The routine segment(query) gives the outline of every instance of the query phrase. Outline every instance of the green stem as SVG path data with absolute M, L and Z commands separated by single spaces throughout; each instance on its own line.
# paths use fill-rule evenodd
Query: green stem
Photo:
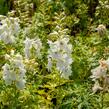
M 17 103 L 18 99 L 17 101 L 18 97 L 18 91 L 16 87 L 15 88 L 14 86 L 12 91 L 14 92 L 13 103 L 11 109 L 16 109 L 17 107 Z
M 101 98 L 102 96 L 101 100 L 102 98 L 101 104 L 102 102 L 102 106 L 101 109 L 103 109 L 103 104 L 104 98 L 103 94 L 104 94 L 102 90 L 102 94 Z

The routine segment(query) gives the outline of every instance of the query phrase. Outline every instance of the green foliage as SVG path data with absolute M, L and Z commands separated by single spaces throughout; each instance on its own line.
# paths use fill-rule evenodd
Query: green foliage
M 99 4 L 96 11 L 96 19 L 100 19 L 96 22 L 101 23 L 107 25 L 109 25 L 109 18 L 108 20 L 109 16 L 109 12 L 108 14 L 109 8 L 109 1 L 107 0 L 103 0 L 99 1 Z
M 20 18 L 21 29 L 19 34 L 16 37 L 16 44 L 6 44 L 0 40 L 0 108 L 3 109 L 105 109 L 109 108 L 108 103 L 109 105 L 109 93 L 101 91 L 94 94 L 92 92 L 92 88 L 93 82 L 90 81 L 91 69 L 92 69 L 99 65 L 98 61 L 103 58 L 104 59 L 108 59 L 109 55 L 109 42 L 108 33 L 104 36 L 100 36 L 95 31 L 98 25 L 102 23 L 108 26 L 108 8 L 106 8 L 107 4 L 102 7 L 100 3 L 96 9 L 95 16 L 91 18 L 89 15 L 88 11 L 91 0 L 27 0 L 29 1 L 23 0 L 17 0 L 14 11 L 16 11 L 16 14 L 12 16 L 16 16 Z M 47 66 L 47 58 L 49 46 L 47 42 L 48 40 L 55 41 L 62 36 L 62 35 L 69 38 L 70 42 L 73 47 L 72 58 L 74 62 L 71 64 L 72 70 L 72 74 L 69 80 L 60 77 L 59 71 L 54 66 L 52 72 L 48 71 Z M 20 53 L 23 57 L 23 61 L 25 65 L 26 71 L 27 69 L 26 76 L 26 85 L 23 90 L 19 90 L 13 85 L 9 86 L 5 85 L 5 83 L 2 77 L 3 75 L 3 71 L 2 66 L 7 62 L 5 58 L 5 54 L 10 54 L 10 50 L 15 50 L 15 53 Z M 41 42 L 42 42 L 41 57 L 32 56 L 30 59 L 25 59 L 24 48 L 24 41 L 27 37 L 31 39 L 36 38 L 40 38 Z M 0 0 L 0 14 L 6 14 L 8 7 L 4 7 L 3 3 L 4 2 Z M 37 8 L 33 11 L 30 5 L 35 3 Z M 50 33 L 54 33 L 52 32 L 57 31 L 60 35 L 50 35 Z M 106 2 L 101 0 L 98 2 Z M 8 16 L 11 16 L 11 12 Z

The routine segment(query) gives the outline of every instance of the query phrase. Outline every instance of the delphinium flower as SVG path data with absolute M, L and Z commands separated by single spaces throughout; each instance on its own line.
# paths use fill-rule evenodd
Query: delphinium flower
M 13 51 L 10 55 L 6 54 L 5 57 L 9 62 L 5 64 L 2 68 L 3 68 L 3 78 L 5 81 L 6 85 L 8 85 L 15 84 L 18 89 L 23 89 L 25 86 L 26 81 L 25 80 L 25 75 L 26 71 L 23 61 L 22 55 L 18 54 L 14 55 L 16 54 L 13 54 Z
M 26 38 L 25 42 L 24 40 L 25 45 L 24 52 L 26 58 L 30 58 L 30 50 L 32 47 L 32 40 L 28 38 Z
M 1 17 L 0 20 L 1 18 L 0 24 L 1 22 L 0 29 L 0 40 L 1 40 L 5 43 L 7 44 L 12 43 L 16 42 L 15 41 L 15 35 L 17 35 L 19 31 L 20 27 L 18 22 L 20 21 L 16 18 L 8 17 L 4 17 L 4 20 L 2 16 L 0 16 Z
M 109 59 L 105 60 L 101 60 L 99 61 L 100 65 L 94 69 L 91 70 L 92 74 L 90 77 L 92 80 L 92 81 L 96 82 L 95 83 L 92 89 L 93 89 L 94 94 L 95 93 L 99 90 L 103 90 L 101 89 L 105 90 L 107 87 L 107 83 L 109 86 L 109 81 L 108 83 L 109 80 L 106 79 L 109 79 L 108 76 L 108 74 L 107 74 L 109 70 Z
M 32 49 L 34 48 L 35 50 L 35 54 L 34 55 L 38 57 L 39 55 L 40 57 L 40 51 L 42 47 L 42 43 L 41 43 L 40 39 L 32 39 L 26 38 L 25 42 L 24 40 L 25 45 L 24 52 L 26 58 L 29 59 L 31 57 L 32 53 Z
M 12 76 L 11 75 L 10 68 L 9 64 L 5 64 L 2 68 L 3 68 L 3 80 L 4 78 L 5 82 L 7 85 L 11 85 L 12 83 L 13 78 L 11 78 Z
M 71 65 L 73 61 L 71 56 L 72 50 L 72 46 L 73 45 L 69 44 L 69 38 L 59 38 L 58 40 L 53 42 L 49 40 L 48 39 L 48 43 L 50 47 L 48 51 L 48 70 L 52 71 L 52 67 L 54 62 L 55 64 L 57 69 L 60 71 L 61 77 L 63 77 L 67 79 L 68 79 L 72 72 L 71 67 Z

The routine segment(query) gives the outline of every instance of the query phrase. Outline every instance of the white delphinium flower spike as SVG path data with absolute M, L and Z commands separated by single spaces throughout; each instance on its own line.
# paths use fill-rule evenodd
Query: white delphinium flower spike
M 68 79 L 72 72 L 71 67 L 72 62 L 73 62 L 71 55 L 72 51 L 72 46 L 73 45 L 69 44 L 69 39 L 67 38 L 61 38 L 57 40 L 58 41 L 53 42 L 49 40 L 48 39 L 48 43 L 50 47 L 48 51 L 48 63 L 47 67 L 49 71 L 50 70 L 51 72 L 52 68 L 53 63 L 52 65 L 53 61 L 54 62 L 56 66 L 56 68 L 60 71 L 61 77 L 63 77 L 67 79 Z
M 18 19 L 16 18 L 8 17 L 10 18 L 6 17 L 3 19 L 2 17 L 2 20 L 0 22 L 1 23 L 0 28 L 0 41 L 1 39 L 4 43 L 8 44 L 16 42 L 15 41 L 15 35 L 18 34 L 19 30 L 20 30 L 20 26 L 18 22 Z
M 25 64 L 24 66 L 22 55 L 18 54 L 14 55 L 16 54 L 11 53 L 11 55 L 6 54 L 6 60 L 10 61 L 9 62 L 9 64 L 5 64 L 2 68 L 3 68 L 3 78 L 5 81 L 6 85 L 12 85 L 10 84 L 14 83 L 18 89 L 23 89 L 25 86 L 26 81 L 25 80 L 25 72 L 26 74 Z
M 6 86 L 7 85 L 11 85 L 12 83 L 12 81 L 10 75 L 10 66 L 7 64 L 6 64 L 2 67 L 3 71 L 3 78 L 5 81 Z

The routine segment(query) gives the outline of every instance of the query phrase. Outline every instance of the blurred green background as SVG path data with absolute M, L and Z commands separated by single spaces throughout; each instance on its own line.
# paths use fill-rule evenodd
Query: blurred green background
M 6 14 L 8 11 L 8 6 L 6 2 L 8 0 L 0 0 L 0 14 L 5 15 L 6 15 Z

